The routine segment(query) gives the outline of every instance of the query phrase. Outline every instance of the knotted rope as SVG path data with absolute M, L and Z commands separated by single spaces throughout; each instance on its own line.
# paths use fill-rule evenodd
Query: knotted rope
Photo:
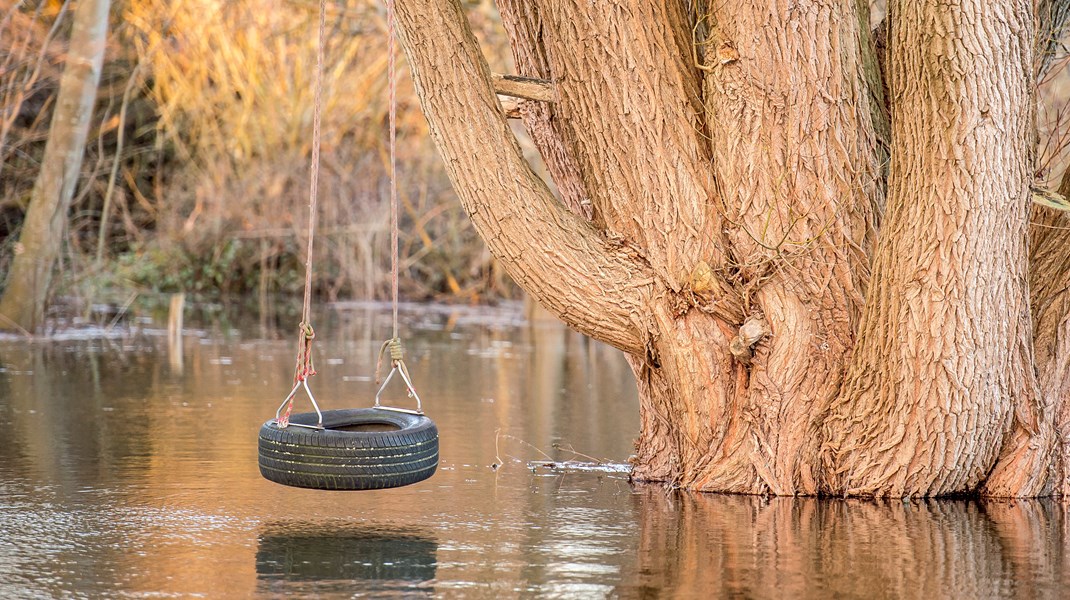
M 380 376 L 384 356 L 389 352 L 390 359 L 392 368 L 399 368 L 404 370 L 406 377 L 408 374 L 403 359 L 404 352 L 400 338 L 395 337 L 384 342 L 381 347 L 379 352 L 375 369 L 375 382 L 377 385 L 383 382 Z

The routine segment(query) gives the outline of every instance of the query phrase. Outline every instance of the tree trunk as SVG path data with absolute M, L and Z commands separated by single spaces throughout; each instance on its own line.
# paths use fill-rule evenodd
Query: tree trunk
M 1065 213 L 1049 212 L 1037 220 L 1031 244 L 1030 284 L 1034 327 L 1034 344 L 1041 397 L 1038 413 L 1039 428 L 1028 432 L 1028 451 L 1021 460 L 1029 466 L 1024 467 L 1013 460 L 1001 460 L 997 467 L 1006 465 L 1007 475 L 1021 474 L 1004 487 L 997 487 L 999 470 L 993 474 L 987 490 L 991 495 L 1012 496 L 1046 495 L 1050 493 L 1064 497 L 1070 496 L 1070 263 L 1065 233 L 1070 227 L 1070 217 Z M 1070 169 L 1064 177 L 1061 192 L 1070 197 Z M 1011 458 L 1020 446 L 1008 444 L 1006 452 Z
M 1025 0 L 966 0 L 950 8 L 932 1 L 892 3 L 889 63 L 882 70 L 869 35 L 865 1 L 707 3 L 678 0 L 549 1 L 498 0 L 519 71 L 554 83 L 551 103 L 524 102 L 524 118 L 562 193 L 557 200 L 523 162 L 493 92 L 487 68 L 457 0 L 396 0 L 400 29 L 422 107 L 463 205 L 495 255 L 532 296 L 569 325 L 626 352 L 639 386 L 641 424 L 633 476 L 699 490 L 786 494 L 935 495 L 975 491 L 985 482 L 1016 495 L 1052 487 L 1036 483 L 1058 443 L 1065 390 L 1069 333 L 1054 254 L 1034 243 L 1034 259 L 1051 262 L 1050 275 L 1034 282 L 1032 316 L 1027 283 L 1026 220 L 1033 154 L 1031 5 Z M 1033 318 L 1038 326 L 1040 385 L 1033 371 Z M 1025 464 L 1028 485 L 1010 482 Z
M 1040 391 L 1038 406 L 1027 418 L 1015 423 L 1010 439 L 1004 445 L 999 460 L 985 484 L 984 491 L 987 495 L 1001 497 L 1054 495 L 1070 496 L 1070 482 L 1067 471 L 1070 458 L 1070 330 L 1070 264 L 1065 232 L 1070 226 L 1070 217 L 1065 213 L 1039 207 L 1034 211 L 1030 234 L 1030 265 L 1029 278 L 1036 368 Z M 1064 174 L 1059 190 L 1059 194 L 1070 195 L 1070 169 Z
M 13 263 L 0 304 L 0 329 L 15 328 L 32 332 L 41 324 L 55 261 L 58 257 L 67 222 L 67 214 L 79 174 L 105 51 L 109 4 L 109 0 L 83 0 L 76 8 L 68 53 L 41 167 L 22 228 Z
M 1030 4 L 1025 0 L 966 0 L 950 10 L 925 1 L 904 0 L 890 3 L 891 53 L 892 138 L 888 207 L 874 261 L 873 274 L 853 365 L 824 425 L 827 490 L 838 494 L 895 496 L 956 494 L 977 489 L 994 465 L 1016 413 L 1024 426 L 1034 430 L 1038 392 L 1032 368 L 1032 338 L 1026 282 L 1026 231 L 1033 159 L 1032 68 Z
M 527 120 L 545 156 L 613 154 L 577 170 L 586 180 L 595 223 L 612 235 L 634 240 L 647 256 L 695 256 L 685 247 L 675 249 L 665 233 L 696 230 L 734 252 L 730 257 L 707 251 L 700 265 L 693 262 L 661 268 L 665 290 L 651 306 L 653 361 L 640 355 L 631 360 L 640 389 L 643 430 L 637 445 L 635 477 L 703 489 L 785 493 L 817 491 L 814 407 L 826 404 L 838 388 L 861 303 L 878 178 L 870 113 L 853 3 L 847 2 L 813 11 L 762 11 L 760 3 L 714 7 L 709 14 L 690 15 L 677 3 L 624 3 L 619 12 L 632 17 L 606 21 L 584 14 L 584 6 L 549 3 L 551 18 L 540 12 L 540 3 L 501 1 L 503 21 L 514 34 L 514 55 L 534 75 L 560 82 L 558 89 L 580 88 Z M 643 173 L 708 172 L 711 158 L 722 189 L 734 190 L 711 206 L 711 191 L 692 195 L 700 203 L 688 214 L 661 220 L 643 204 L 652 198 L 657 206 L 686 205 L 671 185 L 643 179 Z M 686 34 L 695 28 L 690 18 L 717 22 L 717 34 L 706 41 L 706 123 L 692 124 L 687 106 L 697 104 L 697 66 L 679 62 L 691 52 Z M 760 330 L 771 326 L 772 342 L 737 361 L 728 348 L 747 319 Z M 665 97 L 680 102 L 676 126 L 665 125 L 666 113 L 644 122 L 620 103 L 633 95 L 637 106 L 666 106 Z M 681 155 L 662 132 L 679 131 L 678 148 L 695 146 L 690 132 L 717 131 L 713 141 Z M 582 52 L 562 51 L 570 45 L 552 34 L 590 26 L 570 39 L 597 40 Z M 642 40 L 657 38 L 667 22 L 675 43 L 653 45 L 654 51 L 641 56 Z M 773 56 L 796 55 L 815 49 L 822 60 L 776 64 Z M 559 137 L 566 151 L 542 141 L 562 120 L 573 129 Z M 599 174 L 617 172 L 606 164 L 630 164 L 638 174 L 614 181 Z M 628 122 L 593 131 L 585 124 L 617 114 Z M 671 64 L 671 77 L 646 82 L 634 74 L 657 70 Z M 647 214 L 637 231 L 627 217 Z M 765 39 L 745 35 L 754 29 L 769 32 Z M 673 283 L 671 273 L 681 271 L 691 277 Z M 800 33 L 790 39 L 776 33 L 787 28 Z M 845 198 L 856 210 L 838 211 Z M 833 94 L 819 87 L 831 77 Z M 718 213 L 727 213 L 729 224 L 719 225 Z M 607 129 L 622 140 L 607 143 Z M 820 121 L 816 129 L 799 126 Z
M 771 334 L 750 365 L 748 384 L 734 397 L 750 439 L 743 447 L 760 478 L 759 492 L 816 494 L 818 487 L 816 461 L 820 410 L 835 396 L 848 362 L 868 276 L 868 253 L 873 240 L 879 190 L 874 128 L 855 1 L 819 2 L 800 10 L 786 3 L 772 9 L 766 0 L 712 3 L 708 19 L 717 25 L 705 43 L 708 71 L 706 112 L 714 150 L 713 171 L 724 196 L 723 201 L 733 262 L 747 292 L 747 313 L 765 315 Z M 724 483 L 709 481 L 704 489 L 727 489 Z

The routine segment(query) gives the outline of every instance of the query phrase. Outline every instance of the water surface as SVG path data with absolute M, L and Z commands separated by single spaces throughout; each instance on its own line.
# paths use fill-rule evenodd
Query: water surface
M 441 461 L 437 475 L 415 486 L 371 492 L 322 492 L 277 486 L 258 476 L 256 433 L 288 391 L 294 364 L 296 318 L 292 312 L 258 318 L 239 308 L 205 315 L 191 308 L 180 344 L 167 341 L 166 316 L 145 308 L 109 331 L 65 332 L 52 342 L 0 339 L 0 588 L 4 597 L 316 597 L 813 598 L 1059 598 L 1068 582 L 1064 505 L 1051 502 L 873 502 L 800 500 L 689 494 L 629 484 L 625 466 L 638 430 L 637 399 L 629 370 L 619 354 L 549 322 L 528 323 L 517 306 L 494 308 L 407 307 L 402 313 L 411 376 L 441 434 Z M 371 380 L 379 345 L 390 334 L 389 309 L 356 304 L 317 313 L 316 376 L 311 383 L 324 409 L 368 406 L 376 390 Z M 394 389 L 396 403 L 408 401 Z

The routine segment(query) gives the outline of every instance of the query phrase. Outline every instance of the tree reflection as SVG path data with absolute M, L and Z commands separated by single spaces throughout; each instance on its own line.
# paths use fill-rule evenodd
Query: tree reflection
M 699 589 L 709 597 L 781 597 L 804 598 L 853 597 L 879 598 L 1022 597 L 1058 597 L 1066 579 L 1066 507 L 1054 501 L 980 502 L 970 500 L 874 501 L 706 495 L 669 492 L 652 485 L 635 490 L 641 528 L 636 563 L 621 588 L 621 595 L 642 597 L 687 594 Z
M 0 348 L 0 424 L 5 427 L 4 443 L 0 444 L 0 460 L 17 477 L 39 477 L 41 481 L 71 491 L 141 472 L 156 443 L 152 438 L 152 424 L 145 415 L 143 395 L 147 374 L 159 370 L 154 358 L 135 351 L 121 352 L 124 347 L 140 349 L 137 341 L 102 339 L 60 345 L 31 344 L 14 348 Z

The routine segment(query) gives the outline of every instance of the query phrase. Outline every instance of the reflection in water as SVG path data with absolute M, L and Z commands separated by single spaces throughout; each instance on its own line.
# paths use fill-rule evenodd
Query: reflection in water
M 0 346 L 0 423 L 5 433 L 0 446 L 0 461 L 17 454 L 27 460 L 13 460 L 6 465 L 20 475 L 42 474 L 49 485 L 58 485 L 68 489 L 96 485 L 114 479 L 119 472 L 140 467 L 153 452 L 151 422 L 144 417 L 148 408 L 143 401 L 146 383 L 142 377 L 146 368 L 158 367 L 159 357 L 147 353 L 155 348 L 147 344 L 114 340 L 97 340 L 73 345 L 36 344 L 13 347 Z M 136 374 L 133 379 L 125 377 L 126 373 Z M 94 351 L 85 353 L 86 345 Z
M 0 339 L 0 597 L 295 597 L 348 598 L 356 596 L 708 598 L 1059 598 L 1070 583 L 1067 506 L 1056 502 L 872 502 L 693 495 L 631 484 L 615 465 L 626 462 L 639 424 L 631 372 L 619 354 L 551 323 L 521 320 L 519 309 L 415 307 L 402 311 L 409 369 L 426 408 L 440 428 L 441 462 L 435 477 L 415 485 L 372 492 L 328 493 L 277 486 L 260 478 L 257 466 L 256 432 L 291 387 L 296 311 L 246 322 L 224 311 L 207 319 L 188 306 L 181 346 L 168 342 L 166 304 L 154 316 L 129 319 L 137 328 L 110 339 L 97 337 L 45 343 Z M 360 304 L 331 312 L 318 322 L 316 395 L 325 408 L 370 406 L 376 389 L 371 379 L 379 344 L 391 333 L 390 311 Z M 584 469 L 568 461 L 591 461 L 593 457 L 610 464 Z
M 434 590 L 430 583 L 436 577 L 437 561 L 437 542 L 421 533 L 402 530 L 398 531 L 336 523 L 284 522 L 266 525 L 259 536 L 255 560 L 257 576 L 262 582 L 261 589 L 279 593 L 321 593 L 332 590 L 362 592 L 404 590 L 409 594 L 418 593 L 430 595 Z M 290 582 L 322 582 L 315 590 L 304 587 L 298 590 L 286 586 Z
M 688 595 L 689 591 L 706 590 L 710 597 L 777 598 L 1060 598 L 1067 581 L 1067 507 L 1051 500 L 999 502 L 957 500 L 880 502 L 802 498 L 772 498 L 671 493 L 643 486 L 634 496 L 641 524 L 637 560 L 621 590 L 623 595 L 643 596 L 650 590 Z

